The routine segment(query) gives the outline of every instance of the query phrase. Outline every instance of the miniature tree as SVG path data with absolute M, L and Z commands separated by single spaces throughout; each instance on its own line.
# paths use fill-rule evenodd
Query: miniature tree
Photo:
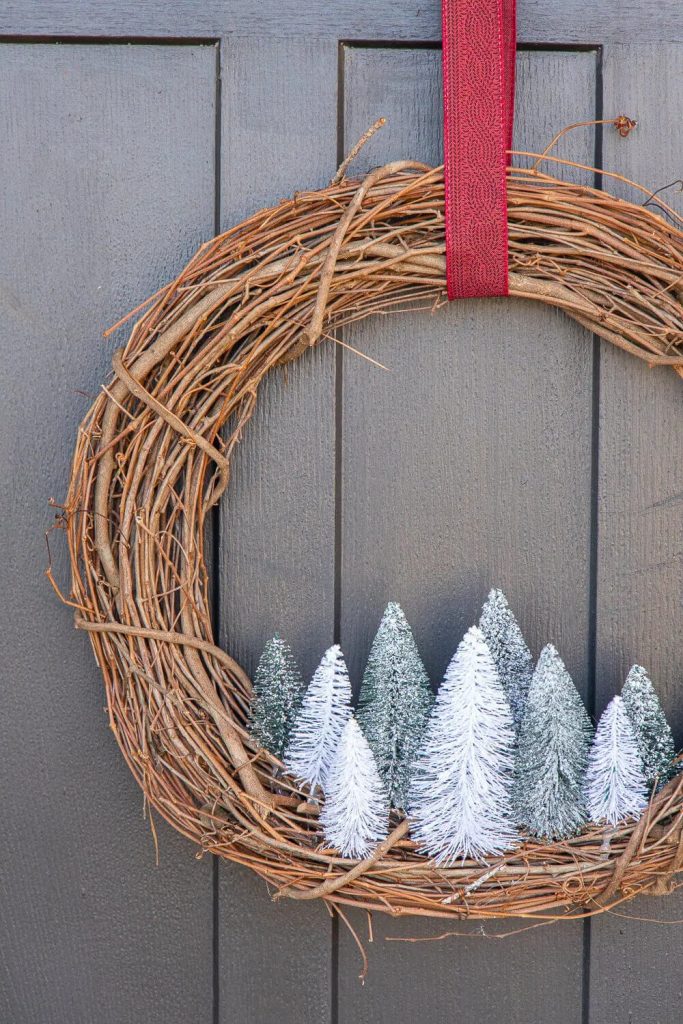
M 503 592 L 498 589 L 492 589 L 483 607 L 479 625 L 489 647 L 501 681 L 509 701 L 516 730 L 520 728 L 524 713 L 528 690 L 533 673 L 533 659 L 516 619 L 509 607 Z
M 253 739 L 278 757 L 282 757 L 288 741 L 294 719 L 302 702 L 305 685 L 290 648 L 286 641 L 277 635 L 265 645 L 254 678 L 254 692 L 249 726 Z
M 580 696 L 556 649 L 549 643 L 542 651 L 529 688 L 526 710 L 519 735 L 515 769 L 514 804 L 517 824 L 539 840 L 557 840 L 576 834 L 586 822 L 586 815 L 583 787 L 593 729 Z
M 407 801 L 410 774 L 434 699 L 429 680 L 404 613 L 397 603 L 389 603 L 386 609 L 371 648 L 359 695 L 358 721 L 369 744 L 392 806 L 403 809 Z
M 673 761 L 675 754 L 673 737 L 653 685 L 645 669 L 638 665 L 634 665 L 629 672 L 622 691 L 622 697 L 625 709 L 629 717 L 640 753 L 647 783 L 650 788 L 657 782 L 661 785 L 670 779 L 674 773 Z
M 515 734 L 510 708 L 482 632 L 473 626 L 465 636 L 448 667 L 425 732 L 411 787 L 410 814 L 413 820 L 412 835 L 424 851 L 440 863 L 501 853 L 514 845 L 517 837 L 513 825 L 511 799 Z
M 325 788 L 327 775 L 343 730 L 351 714 L 351 688 L 348 671 L 339 645 L 334 645 L 324 655 L 305 694 L 298 714 L 294 722 L 290 740 L 285 753 L 285 767 L 300 783 L 308 783 L 313 794 L 317 786 Z
M 589 758 L 585 787 L 585 795 L 590 819 L 597 823 L 606 823 L 612 826 L 629 818 L 638 819 L 647 804 L 647 784 L 634 731 L 623 701 L 620 696 L 615 696 L 608 705 L 600 719 Z
M 389 809 L 388 795 L 382 782 L 373 754 L 355 718 L 351 716 L 345 725 L 327 776 L 324 804 L 320 818 L 326 840 L 345 857 L 365 858 L 388 833 Z

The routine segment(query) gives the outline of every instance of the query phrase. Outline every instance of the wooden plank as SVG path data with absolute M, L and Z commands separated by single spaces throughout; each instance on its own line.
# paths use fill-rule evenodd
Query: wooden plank
M 390 368 L 386 374 L 343 352 L 342 549 L 342 641 L 356 686 L 385 602 L 392 599 L 402 603 L 435 684 L 492 584 L 506 590 L 535 654 L 548 639 L 557 644 L 580 688 L 586 689 L 589 666 L 589 576 L 591 465 L 592 342 L 588 334 L 559 314 L 519 300 L 480 300 L 454 304 L 431 315 L 425 312 L 388 316 L 356 326 L 348 340 Z M 581 924 L 531 931 L 502 943 L 482 944 L 480 926 L 463 924 L 454 929 L 466 938 L 414 945 L 383 941 L 388 937 L 429 937 L 445 931 L 444 922 L 396 921 L 376 915 L 369 978 L 362 991 L 356 980 L 357 950 L 342 927 L 340 942 L 340 1023 L 382 1021 L 388 992 L 405 1019 L 447 1020 L 457 1005 L 465 1020 L 576 1022 L 581 1019 L 583 941 Z M 440 52 L 348 48 L 345 61 L 345 137 L 350 143 L 380 114 L 388 116 L 389 126 L 374 138 L 360 158 L 365 166 L 404 156 L 439 162 L 441 151 Z M 531 52 L 518 57 L 517 144 L 541 149 L 561 125 L 593 116 L 597 59 L 594 52 Z M 564 155 L 592 162 L 592 135 L 587 130 L 562 139 Z M 358 916 L 356 926 L 365 935 L 365 920 Z
M 323 347 L 264 382 L 257 409 L 234 460 L 233 478 L 221 511 L 221 642 L 252 672 L 266 640 L 278 630 L 289 639 L 307 678 L 333 639 L 334 569 L 334 347 Z M 251 38 L 228 41 L 223 64 L 223 224 L 227 226 L 254 210 L 302 188 L 319 187 L 329 181 L 336 168 L 336 133 L 337 39 L 280 40 Z M 331 920 L 322 904 L 271 903 L 265 883 L 242 867 L 221 863 L 219 898 L 220 1019 L 225 1022 L 254 1020 L 262 1024 L 287 1020 L 326 1024 L 331 1018 Z
M 683 531 L 681 524 L 683 493 L 683 383 L 671 371 L 651 370 L 605 344 L 601 356 L 600 404 L 599 539 L 597 629 L 597 711 L 601 711 L 621 685 L 630 665 L 636 660 L 649 668 L 680 747 L 683 736 L 681 597 L 683 590 Z M 646 897 L 620 908 L 620 917 L 609 915 L 595 919 L 591 928 L 590 1021 L 595 1024 L 624 1020 L 637 1024 L 678 1019 L 683 1004 L 675 947 L 681 928 L 625 918 L 631 916 L 661 920 L 683 919 L 683 897 L 677 894 L 663 899 Z M 628 110 L 640 125 L 625 144 L 611 133 L 605 138 L 605 165 L 655 190 L 680 176 L 683 127 L 679 84 L 683 75 L 683 46 L 609 46 L 604 53 L 605 110 Z M 671 188 L 662 196 L 683 213 L 681 194 Z
M 441 39 L 440 0 L 375 0 L 360 7 L 357 0 L 340 0 L 332 5 L 326 0 L 269 0 L 256 4 L 251 0 L 176 0 L 171 5 L 161 0 L 149 0 L 136 4 L 114 4 L 103 0 L 16 0 L 5 0 L 0 9 L 0 33 L 18 35 L 74 35 L 79 36 L 189 38 L 226 36 L 230 33 L 280 37 L 319 34 L 367 41 L 416 40 L 435 41 Z M 603 0 L 589 5 L 583 0 L 524 0 L 519 6 L 519 40 L 551 44 L 591 44 L 637 38 L 644 41 L 683 40 L 683 21 L 678 0 L 623 4 L 623 0 Z
M 2 47 L 0 102 L 3 245 L 0 254 L 0 372 L 2 391 L 0 442 L 4 484 L 0 491 L 0 632 L 3 649 L 3 679 L 0 859 L 3 929 L 0 957 L 0 1018 L 14 1024 L 40 1024 L 47 1021 L 121 1021 L 211 1022 L 212 890 L 210 860 L 196 861 L 193 847 L 157 819 L 161 866 L 156 869 L 152 836 L 143 816 L 142 796 L 108 732 L 102 683 L 85 637 L 73 631 L 71 611 L 59 606 L 41 571 L 47 561 L 43 533 L 52 518 L 46 499 L 64 496 L 77 426 L 108 372 L 113 345 L 101 339 L 102 330 L 178 271 L 199 243 L 213 233 L 215 47 L 6 45 Z M 57 570 L 68 588 L 62 538 L 53 534 Z

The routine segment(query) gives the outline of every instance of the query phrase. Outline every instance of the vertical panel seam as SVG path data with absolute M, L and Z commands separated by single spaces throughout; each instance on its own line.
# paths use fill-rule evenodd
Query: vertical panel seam
M 334 641 L 339 643 L 341 638 L 341 613 L 342 595 L 341 591 L 342 533 L 341 513 L 342 509 L 342 395 L 343 373 L 343 351 L 340 345 L 335 347 L 335 394 L 334 506 L 334 594 L 333 625 Z M 337 165 L 341 164 L 344 157 L 344 107 L 345 103 L 344 88 L 344 70 L 345 48 L 341 41 L 338 46 L 337 95 Z
M 342 401 L 343 379 L 343 349 L 338 344 L 335 348 L 334 386 L 334 575 L 333 630 L 334 642 L 341 643 L 342 585 L 342 504 L 343 412 Z M 339 918 L 334 912 L 331 921 L 330 990 L 330 1024 L 339 1024 Z M 345 144 L 344 133 L 345 90 L 344 71 L 345 48 L 343 41 L 339 40 L 337 55 L 337 166 L 343 161 Z
M 599 457 L 600 437 L 600 365 L 601 339 L 593 334 L 591 433 L 590 510 L 589 602 L 589 635 L 587 699 L 590 711 L 594 715 L 596 711 L 597 620 L 598 556 Z M 600 121 L 603 117 L 602 52 L 601 47 L 596 54 L 596 75 L 595 118 Z M 601 170 L 603 155 L 603 125 L 597 125 L 595 130 L 594 151 L 594 166 Z M 597 190 L 602 187 L 603 177 L 599 170 L 595 171 L 593 185 Z
M 220 39 L 215 44 L 215 86 L 214 103 L 215 109 L 214 132 L 214 195 L 213 226 L 215 235 L 220 233 L 222 188 L 221 173 L 222 113 L 222 91 L 221 72 L 222 50 Z M 214 853 L 212 865 L 212 1024 L 219 1024 L 220 1016 L 220 972 L 219 968 L 220 910 L 220 859 Z M 212 581 L 211 586 L 213 631 L 220 644 L 220 502 L 213 507 L 211 519 L 213 544 L 212 557 Z
M 590 534 L 588 624 L 589 649 L 588 656 L 587 704 L 591 713 L 595 717 L 597 686 L 596 680 L 597 660 L 599 537 L 600 380 L 601 372 L 601 339 L 593 334 L 592 345 L 592 390 L 591 413 Z M 583 933 L 582 993 L 582 1024 L 590 1024 L 590 1004 L 592 921 L 589 916 L 584 922 Z M 596 55 L 595 104 L 595 120 L 603 119 L 604 98 L 603 91 L 603 47 L 599 46 Z M 603 125 L 596 125 L 594 149 L 594 188 L 602 188 L 603 178 L 601 173 L 603 157 Z

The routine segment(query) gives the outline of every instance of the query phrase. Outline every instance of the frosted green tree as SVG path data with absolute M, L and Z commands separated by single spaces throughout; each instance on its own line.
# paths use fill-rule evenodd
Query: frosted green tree
M 621 697 L 615 696 L 608 705 L 600 719 L 590 754 L 585 785 L 585 797 L 590 818 L 594 822 L 614 826 L 627 819 L 638 819 L 647 805 L 647 786 L 635 734 Z
M 399 604 L 389 603 L 386 609 L 373 642 L 361 686 L 357 718 L 373 754 L 392 806 L 403 809 L 407 800 L 410 775 L 434 699 L 428 678 L 409 625 Z
M 632 725 L 642 760 L 648 786 L 652 787 L 657 782 L 662 785 L 674 775 L 673 759 L 675 754 L 673 737 L 653 685 L 645 669 L 638 665 L 634 665 L 629 672 L 622 691 L 623 703 Z
M 278 757 L 282 756 L 286 747 L 294 720 L 302 702 L 305 686 L 289 645 L 277 634 L 266 644 L 255 673 L 253 699 L 249 726 L 252 737 L 262 746 Z
M 502 684 L 508 697 L 516 730 L 520 728 L 524 713 L 528 691 L 533 673 L 533 659 L 516 619 L 502 591 L 498 589 L 492 589 L 483 607 L 479 625 L 491 652 Z
M 585 803 L 582 792 L 593 730 L 580 696 L 556 649 L 550 643 L 542 651 L 529 688 L 526 710 L 519 735 L 515 769 L 514 801 L 517 823 L 534 837 L 544 840 L 562 839 L 577 833 L 586 822 Z

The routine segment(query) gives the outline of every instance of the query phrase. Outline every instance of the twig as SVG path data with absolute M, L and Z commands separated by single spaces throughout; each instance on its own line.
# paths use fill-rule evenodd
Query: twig
M 336 173 L 330 183 L 333 186 L 339 184 L 343 179 L 348 168 L 368 141 L 386 124 L 386 117 L 379 117 L 364 133 L 353 147 L 340 165 Z
M 563 136 L 569 132 L 582 127 L 590 127 L 610 124 L 614 126 L 618 133 L 622 137 L 627 137 L 633 129 L 637 128 L 637 122 L 624 115 L 619 115 L 615 118 L 591 120 L 573 123 L 565 127 L 556 134 L 548 145 L 532 166 L 531 170 L 535 172 L 540 164 Z

